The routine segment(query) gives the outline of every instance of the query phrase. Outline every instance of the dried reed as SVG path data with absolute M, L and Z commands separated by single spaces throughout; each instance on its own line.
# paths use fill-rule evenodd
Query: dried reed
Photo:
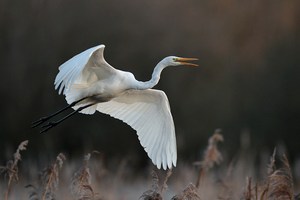
M 252 194 L 252 179 L 251 177 L 247 177 L 246 180 L 246 188 L 244 192 L 244 198 L 242 199 L 247 200 L 251 200 L 253 195 Z
M 196 162 L 200 169 L 198 173 L 193 172 L 198 176 L 196 186 L 191 183 L 181 192 L 173 197 L 172 200 L 194 200 L 207 199 L 230 200 L 234 199 L 251 200 L 283 200 L 287 199 L 292 200 L 300 200 L 300 195 L 294 195 L 294 184 L 290 166 L 287 158 L 284 154 L 280 159 L 277 159 L 276 150 L 274 150 L 267 168 L 267 175 L 265 179 L 255 183 L 253 178 L 250 176 L 246 178 L 246 183 L 243 191 L 240 191 L 241 181 L 240 174 L 234 170 L 240 166 L 234 166 L 233 161 L 224 172 L 222 177 L 222 170 L 218 170 L 217 181 L 210 182 L 212 177 L 216 177 L 210 170 L 222 161 L 222 155 L 217 146 L 218 142 L 223 141 L 223 137 L 220 133 L 220 130 L 216 130 L 214 134 L 209 138 L 208 145 L 205 151 L 202 161 Z M 29 200 L 46 200 L 55 199 L 57 194 L 64 189 L 58 190 L 60 178 L 59 174 L 66 157 L 60 153 L 52 164 L 41 172 L 37 186 L 30 184 L 25 187 L 29 189 Z M 79 169 L 74 173 L 71 183 L 66 186 L 71 188 L 72 199 L 87 200 L 100 200 L 99 193 L 96 193 L 92 184 L 92 174 L 90 169 L 91 161 L 91 153 L 84 156 L 83 163 Z M 23 141 L 15 152 L 12 160 L 9 160 L 5 166 L 0 167 L 0 174 L 7 178 L 7 187 L 4 193 L 4 199 L 6 200 L 13 195 L 12 189 L 13 183 L 19 181 L 18 164 L 21 160 L 21 156 L 20 152 L 26 149 L 28 141 Z M 145 191 L 139 199 L 144 200 L 162 200 L 165 192 L 168 187 L 167 183 L 172 174 L 172 170 L 166 172 L 165 179 L 160 182 L 157 171 L 152 171 L 152 185 L 150 190 Z M 121 175 L 117 175 L 118 180 L 112 182 L 116 184 L 120 183 Z M 71 199 L 65 195 L 63 199 Z
M 268 192 L 268 199 L 285 200 L 290 200 L 294 199 L 294 195 L 293 193 L 294 189 L 293 184 L 293 179 L 289 163 L 287 158 L 285 154 L 282 157 L 281 161 L 283 166 L 280 168 L 273 171 L 268 177 L 268 187 L 269 185 Z
M 90 172 L 89 165 L 89 161 L 91 157 L 91 153 L 88 153 L 88 154 L 84 156 L 83 164 L 81 168 L 76 172 L 75 172 L 73 177 L 72 178 L 71 189 L 71 193 L 74 198 L 74 199 L 83 200 L 100 200 L 100 198 L 98 194 L 94 192 L 94 190 L 91 184 L 92 182 L 92 176 Z
M 152 185 L 150 190 L 145 191 L 139 199 L 144 200 L 161 200 L 163 199 L 161 193 L 159 189 L 159 179 L 157 174 L 155 170 L 153 170 L 151 174 L 152 178 Z
M 18 147 L 14 155 L 13 159 L 8 161 L 6 165 L 7 166 L 0 166 L 0 174 L 4 174 L 5 177 L 9 177 L 8 178 L 7 188 L 5 192 L 4 199 L 7 200 L 10 192 L 11 191 L 13 182 L 17 182 L 19 180 L 18 173 L 18 162 L 21 161 L 21 156 L 20 152 L 24 150 L 26 150 L 27 144 L 28 146 L 28 140 L 24 140 L 26 141 L 21 142 Z
M 218 142 L 223 142 L 224 140 L 222 135 L 221 134 L 221 130 L 219 129 L 218 128 L 210 138 L 209 137 L 207 149 L 205 150 L 204 157 L 202 161 L 198 161 L 193 164 L 196 165 L 200 167 L 197 180 L 196 183 L 196 187 L 199 188 L 200 186 L 201 179 L 202 179 L 205 173 L 205 172 L 214 167 L 215 164 L 220 164 L 223 159 L 221 154 L 217 146 Z
M 190 184 L 183 190 L 181 194 L 175 196 L 170 200 L 199 200 L 201 199 L 197 192 L 197 187 L 195 187 L 192 183 Z
M 59 153 L 54 163 L 44 169 L 43 170 L 40 174 L 38 187 L 35 186 L 31 184 L 24 186 L 29 189 L 29 199 L 32 200 L 36 200 L 40 199 L 45 200 L 50 200 L 55 199 L 55 193 L 57 190 L 59 183 L 59 170 L 63 167 L 63 163 L 66 159 L 65 155 L 63 153 Z
M 276 149 L 274 149 L 274 151 L 271 157 L 270 162 L 267 168 L 267 172 L 268 174 L 267 179 L 263 185 L 261 187 L 261 191 L 260 198 L 258 199 L 263 200 L 267 199 L 270 200 L 292 200 L 297 199 L 297 198 L 296 194 L 294 197 L 294 190 L 293 179 L 290 166 L 287 158 L 285 154 L 283 154 L 283 155 L 279 161 L 282 166 L 278 168 L 275 157 L 276 157 Z

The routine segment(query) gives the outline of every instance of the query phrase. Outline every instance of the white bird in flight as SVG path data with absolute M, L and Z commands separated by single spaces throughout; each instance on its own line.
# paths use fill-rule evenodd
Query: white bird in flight
M 132 73 L 116 69 L 106 62 L 103 55 L 105 45 L 98 45 L 87 50 L 75 56 L 60 66 L 59 71 L 55 79 L 54 85 L 59 94 L 63 93 L 69 105 L 53 114 L 42 118 L 32 123 L 34 127 L 42 124 L 67 109 L 72 107 L 75 110 L 58 121 L 52 121 L 42 125 L 43 130 L 40 132 L 45 132 L 71 116 L 79 112 L 85 114 L 92 114 L 96 111 L 107 114 L 126 123 L 136 130 L 140 142 L 143 147 L 152 161 L 158 168 L 171 169 L 172 165 L 176 168 L 177 156 L 175 129 L 167 96 L 163 91 L 152 89 L 158 82 L 163 69 L 169 66 L 187 65 L 190 66 L 199 66 L 196 64 L 187 62 L 190 61 L 199 60 L 195 58 L 185 58 L 173 56 L 169 56 L 160 61 L 154 69 L 151 80 L 144 82 L 136 80 Z

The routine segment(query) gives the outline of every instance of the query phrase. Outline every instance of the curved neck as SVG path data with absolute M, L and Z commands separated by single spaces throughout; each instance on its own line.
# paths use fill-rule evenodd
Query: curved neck
M 152 74 L 152 78 L 148 81 L 144 82 L 142 81 L 138 81 L 137 89 L 148 89 L 152 88 L 158 83 L 160 79 L 160 75 L 163 69 L 167 67 L 167 65 L 163 63 L 165 62 L 160 61 L 156 66 L 154 69 Z

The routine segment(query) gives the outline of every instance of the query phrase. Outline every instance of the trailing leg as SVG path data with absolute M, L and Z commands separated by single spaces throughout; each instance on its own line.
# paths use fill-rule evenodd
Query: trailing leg
M 86 105 L 79 108 L 75 110 L 69 114 L 57 121 L 53 121 L 49 122 L 41 127 L 44 128 L 44 129 L 39 132 L 42 133 L 43 133 L 56 126 L 65 120 L 77 113 L 84 109 L 89 107 L 95 105 L 95 103 L 91 103 L 91 104 Z
M 50 115 L 48 116 L 43 117 L 39 119 L 38 120 L 31 123 L 32 125 L 31 127 L 33 128 L 38 126 L 42 124 L 55 116 L 70 108 L 74 106 L 78 103 L 86 99 L 87 98 L 89 97 L 85 97 L 79 100 L 75 101 L 67 106 Z

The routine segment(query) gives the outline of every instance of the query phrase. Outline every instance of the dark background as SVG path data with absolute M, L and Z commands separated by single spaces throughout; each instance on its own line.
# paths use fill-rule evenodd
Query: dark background
M 205 146 L 208 138 L 216 128 L 222 128 L 225 139 L 223 147 L 231 155 L 240 149 L 240 135 L 251 137 L 251 148 L 256 151 L 271 150 L 278 144 L 284 146 L 291 160 L 299 158 L 300 114 L 300 69 L 300 39 L 300 0 L 256 0 L 250 1 L 230 0 L 218 1 L 204 0 L 175 1 L 171 0 L 134 1 L 68 0 L 22 0 L 0 0 L 0 45 L 1 103 L 0 150 L 1 158 L 8 159 L 21 140 L 30 139 L 28 152 L 34 157 L 50 157 L 62 151 L 70 157 L 96 149 L 104 153 L 108 160 L 125 157 L 140 163 L 147 158 L 137 139 L 135 132 L 128 126 L 119 121 L 99 113 L 92 115 L 78 115 L 45 134 L 39 134 L 37 129 L 30 129 L 30 122 L 54 111 L 66 105 L 64 97 L 58 95 L 54 88 L 53 84 L 59 65 L 83 50 L 101 44 L 106 44 L 105 58 L 113 67 L 134 73 L 136 78 L 140 80 L 150 79 L 153 68 L 163 57 L 170 55 L 199 58 L 199 68 L 177 67 L 164 70 L 159 84 L 155 87 L 165 91 L 169 99 L 175 123 L 178 143 L 179 160 L 195 160 Z

